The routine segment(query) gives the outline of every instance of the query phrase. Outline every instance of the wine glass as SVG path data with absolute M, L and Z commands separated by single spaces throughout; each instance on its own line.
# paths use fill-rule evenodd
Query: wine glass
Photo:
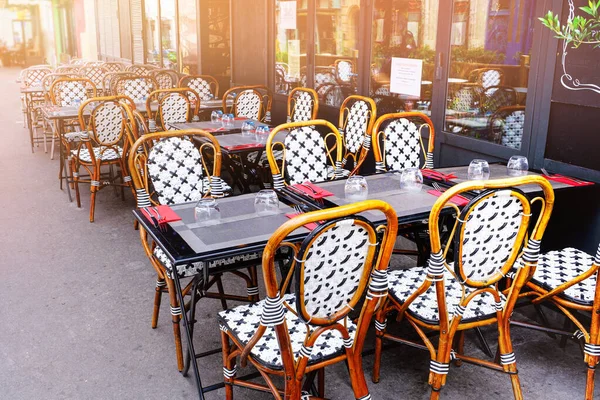
M 344 190 L 346 200 L 353 202 L 367 200 L 368 196 L 368 185 L 365 177 L 359 175 L 355 175 L 349 177 L 346 182 Z
M 279 201 L 276 192 L 273 190 L 261 190 L 256 194 L 254 203 L 255 207 L 255 210 L 258 215 L 271 215 L 279 213 Z
M 255 126 L 254 121 L 246 121 L 244 122 L 243 122 L 241 130 L 242 132 L 242 136 L 252 136 L 255 132 Z
M 223 114 L 223 116 L 221 118 L 221 124 L 223 128 L 228 128 L 230 124 L 229 118 L 230 120 L 230 118 L 228 114 Z
M 478 159 L 473 159 L 469 165 L 468 170 L 468 180 L 485 180 L 489 179 L 490 175 L 490 168 L 488 163 L 486 160 Z
M 270 128 L 266 125 L 261 125 L 255 128 L 255 138 L 256 142 L 262 144 L 266 144 L 267 141 L 270 133 Z
M 231 114 L 227 114 L 228 118 L 227 123 L 227 128 L 232 128 L 234 127 L 234 123 L 235 119 L 234 115 L 230 113 Z
M 515 155 L 510 158 L 507 164 L 507 174 L 512 177 L 521 176 L 526 176 L 529 168 L 528 160 L 526 157 L 519 155 Z
M 211 116 L 211 123 L 215 124 L 219 124 L 221 122 L 221 118 L 223 114 L 222 111 L 218 110 L 214 110 L 216 111 L 212 111 Z
M 195 213 L 195 218 L 197 222 L 203 225 L 213 225 L 218 224 L 221 217 L 220 209 L 216 200 L 212 198 L 205 198 L 198 201 L 194 209 Z
M 400 181 L 400 185 L 401 189 L 404 189 L 412 191 L 417 191 L 421 190 L 423 182 L 423 176 L 421 170 L 418 168 L 408 168 L 401 171 Z

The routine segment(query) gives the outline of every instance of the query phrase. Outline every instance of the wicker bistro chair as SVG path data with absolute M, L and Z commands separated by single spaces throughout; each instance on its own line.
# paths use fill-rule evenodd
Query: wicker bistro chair
M 101 65 L 110 72 L 112 73 L 114 72 L 118 72 L 125 71 L 126 67 L 126 64 L 119 62 L 106 62 Z
M 196 117 L 195 110 L 192 106 L 193 101 L 198 98 L 198 94 L 191 89 L 181 88 L 165 89 L 152 92 L 146 101 L 146 107 L 148 120 L 155 120 L 159 129 L 163 131 L 172 130 L 176 130 L 172 125 L 178 123 L 182 123 L 191 122 Z M 158 109 L 156 114 L 152 112 L 151 105 L 154 101 L 158 102 Z
M 96 87 L 90 79 L 84 78 L 62 78 L 54 81 L 51 86 L 49 92 L 50 99 L 53 104 L 63 107 L 74 106 L 84 102 L 88 99 L 97 96 Z
M 470 72 L 469 77 L 470 82 L 476 83 L 486 89 L 493 86 L 498 86 L 503 84 L 504 80 L 504 75 L 502 71 L 498 69 L 492 68 L 479 68 Z
M 193 90 L 198 93 L 200 97 L 200 101 L 213 99 L 218 98 L 219 92 L 219 84 L 217 80 L 213 77 L 209 75 L 190 75 L 188 76 L 184 76 L 179 80 L 178 87 L 183 88 L 189 88 Z
M 123 95 L 128 97 L 135 103 L 146 103 L 146 101 L 154 91 L 158 90 L 158 84 L 155 79 L 149 76 L 126 76 L 118 78 L 114 86 L 114 95 Z
M 375 308 L 386 295 L 387 269 L 397 230 L 397 217 L 394 210 L 383 201 L 366 201 L 341 207 L 303 214 L 287 222 L 276 231 L 268 242 L 263 255 L 263 274 L 268 297 L 263 301 L 220 312 L 218 316 L 222 338 L 225 390 L 225 399 L 233 400 L 233 385 L 271 392 L 276 399 L 307 399 L 312 397 L 302 391 L 304 376 L 314 372 L 321 372 L 319 398 L 324 397 L 324 367 L 343 361 L 347 362 L 355 399 L 371 399 L 362 368 L 362 352 L 364 342 Z M 294 253 L 293 263 L 289 272 L 279 284 L 274 265 L 275 252 L 281 247 L 290 247 Z M 267 383 L 262 385 L 236 378 L 238 357 L 243 368 L 248 360 L 256 368 Z M 305 224 L 318 221 L 320 225 L 299 245 L 284 242 L 288 235 Z M 385 214 L 387 226 L 375 227 L 357 214 L 365 211 L 378 211 Z M 271 376 L 281 376 L 285 381 L 285 390 L 281 394 L 272 381 Z M 360 316 L 355 323 L 349 316 L 352 310 L 361 306 Z M 366 293 L 364 304 L 358 304 Z
M 223 193 L 223 182 L 220 177 L 221 161 L 221 151 L 217 140 L 207 132 L 199 130 L 188 130 L 151 133 L 142 136 L 134 143 L 129 156 L 128 163 L 136 192 L 137 204 L 139 208 L 162 204 L 170 205 L 179 203 L 196 201 L 205 196 L 221 197 Z M 255 265 L 260 264 L 261 253 L 253 253 L 212 261 L 208 265 L 201 263 L 179 266 L 175 270 L 164 252 L 153 244 L 147 232 L 140 225 L 140 237 L 144 250 L 157 274 L 157 279 L 152 320 L 152 329 L 157 327 L 162 294 L 169 293 L 178 370 L 182 370 L 184 366 L 179 322 L 183 311 L 177 298 L 173 278 L 175 272 L 180 279 L 194 276 L 204 271 L 205 280 L 203 290 L 205 297 L 215 297 L 220 298 L 224 309 L 227 308 L 226 299 L 258 301 L 257 277 Z M 231 295 L 223 293 L 221 275 L 228 270 L 233 270 L 233 274 L 245 280 L 247 284 L 247 297 Z M 197 149 L 191 141 L 190 136 L 201 136 L 207 139 L 208 143 Z M 212 151 L 212 168 L 207 164 L 204 156 L 207 151 Z M 236 265 L 242 263 L 249 266 L 248 274 L 243 274 Z M 215 284 L 218 286 L 219 294 L 205 292 Z M 191 284 L 184 289 L 184 294 L 190 291 Z
M 374 101 L 370 98 L 356 95 L 353 95 L 346 98 L 340 107 L 339 124 L 339 130 L 344 140 L 344 155 L 342 161 L 342 167 L 346 168 L 350 157 L 353 161 L 351 166 L 353 173 L 358 172 L 370 149 L 371 145 L 371 133 L 377 117 L 377 109 Z
M 494 142 L 516 149 L 520 149 L 522 142 L 525 117 L 525 106 L 500 107 L 491 117 L 488 124 L 488 129 L 490 136 Z
M 157 81 L 159 89 L 171 89 L 176 87 L 179 80 L 179 74 L 175 71 L 171 69 L 156 69 L 154 70 L 150 70 L 149 75 Z
M 320 182 L 344 177 L 349 175 L 349 171 L 342 169 L 342 138 L 335 126 L 326 120 L 313 120 L 279 125 L 270 134 L 266 144 L 266 152 L 272 176 L 274 189 L 280 190 L 286 185 L 308 182 Z M 279 131 L 289 130 L 284 142 L 272 142 Z M 317 130 L 318 126 L 330 131 L 324 136 Z M 278 162 L 277 151 L 282 151 L 281 158 Z M 334 142 L 330 147 L 329 142 Z
M 28 126 L 30 133 L 31 149 L 34 150 L 34 137 L 33 132 L 36 131 L 36 135 L 39 128 L 43 127 L 44 119 L 43 120 L 42 109 L 46 100 L 43 95 L 38 95 L 28 94 L 21 97 L 24 120 L 27 122 L 27 113 L 29 113 L 29 119 L 31 126 Z M 20 74 L 20 81 L 25 88 L 29 88 L 38 86 L 42 86 L 42 81 L 47 75 L 52 74 L 52 69 L 44 66 L 35 66 L 24 69 Z
M 147 64 L 133 64 L 126 67 L 124 71 L 130 72 L 136 75 L 143 76 L 150 76 L 150 71 L 156 70 L 160 68 L 153 65 Z
M 86 100 L 79 110 L 79 121 L 81 130 L 65 137 L 66 145 L 71 158 L 71 166 L 77 201 L 77 206 L 81 207 L 79 183 L 90 183 L 91 198 L 90 203 L 90 222 L 94 222 L 96 197 L 97 192 L 108 185 L 116 185 L 122 187 L 122 196 L 124 187 L 130 187 L 131 178 L 128 174 L 126 164 L 126 155 L 129 147 L 128 140 L 132 135 L 125 131 L 131 127 L 128 123 L 133 117 L 130 109 L 121 97 L 99 97 Z M 90 180 L 83 180 L 78 173 L 82 166 L 89 174 Z M 102 166 L 110 166 L 109 178 L 102 177 Z M 114 175 L 113 168 L 116 164 L 120 171 L 118 178 Z M 77 145 L 71 146 L 71 140 L 76 136 L 78 141 Z M 86 118 L 86 113 L 90 109 L 90 117 Z M 117 178 L 120 182 L 116 183 Z
M 60 73 L 79 74 L 82 64 L 81 65 L 77 64 L 73 64 L 69 65 L 61 65 L 57 67 L 53 72 Z
M 353 81 L 355 68 L 354 66 L 354 62 L 350 60 L 346 59 L 339 59 L 334 62 L 334 67 L 336 79 L 340 84 L 349 84 Z
M 99 91 L 105 95 L 109 95 L 109 91 L 105 93 L 104 80 L 105 76 L 110 72 L 107 69 L 100 65 L 96 65 L 94 66 L 85 66 L 80 69 L 80 75 L 91 80 Z
M 379 381 L 383 338 L 406 344 L 429 351 L 431 358 L 429 380 L 432 390 L 430 399 L 439 399 L 441 389 L 445 384 L 450 362 L 454 360 L 472 363 L 509 374 L 511 379 L 515 399 L 523 399 L 510 336 L 510 318 L 521 290 L 538 262 L 540 243 L 554 205 L 554 192 L 548 181 L 539 175 L 497 180 L 464 182 L 445 191 L 434 205 L 429 218 L 431 257 L 427 268 L 390 271 L 389 276 L 389 294 L 384 305 L 377 313 L 376 328 L 376 352 L 372 380 Z M 464 330 L 497 323 L 500 364 L 463 355 Z M 405 319 L 414 327 L 424 344 L 416 343 L 386 332 L 386 317 L 392 311 L 398 311 L 398 320 Z M 449 206 L 455 209 L 457 217 L 448 241 L 443 248 L 439 221 L 441 210 Z M 453 196 L 472 190 L 484 191 L 461 210 L 449 201 Z M 544 194 L 531 200 L 516 187 L 528 184 L 537 185 Z M 499 289 L 498 282 L 509 273 L 514 266 L 518 266 L 518 272 L 506 292 Z M 533 202 L 541 202 L 541 211 L 527 242 Z M 439 331 L 439 340 L 437 349 L 423 330 Z M 454 242 L 454 262 L 447 261 L 447 251 Z
M 106 74 L 103 80 L 103 87 L 107 95 L 115 95 L 115 86 L 119 79 L 124 78 L 136 77 L 136 75 L 130 72 L 122 71 L 115 72 L 110 72 Z
M 433 155 L 435 139 L 435 130 L 432 122 L 427 115 L 417 112 L 400 112 L 402 113 L 385 114 L 377 119 L 372 132 L 372 138 L 377 172 L 400 171 L 409 168 L 434 168 L 434 162 Z M 424 145 L 422 134 L 424 129 L 428 129 L 429 137 L 427 150 Z
M 486 112 L 494 112 L 503 107 L 508 107 L 517 105 L 517 94 L 514 88 L 506 86 L 491 86 L 484 89 L 481 97 L 482 101 L 482 109 Z
M 588 367 L 585 396 L 585 400 L 592 400 L 594 396 L 595 371 L 600 359 L 600 315 L 597 311 L 600 306 L 600 286 L 598 282 L 598 271 L 600 267 L 600 245 L 595 256 L 574 248 L 568 248 L 553 251 L 540 255 L 537 267 L 530 280 L 527 284 L 529 291 L 521 295 L 531 297 L 533 304 L 548 302 L 556 306 L 578 329 L 574 332 L 561 332 L 555 329 L 550 329 L 554 333 L 561 333 L 566 336 L 571 336 L 584 342 L 584 360 Z M 591 317 L 591 322 L 588 326 L 577 317 L 577 312 L 588 312 Z M 535 329 L 545 330 L 543 326 Z M 520 323 L 526 327 L 531 325 Z
M 287 107 L 287 123 L 294 122 L 299 122 L 317 119 L 319 105 L 318 94 L 312 89 L 300 87 L 292 89 L 288 96 Z
M 223 112 L 228 113 L 233 113 L 235 117 L 243 117 L 260 121 L 270 124 L 271 118 L 272 95 L 269 89 L 263 85 L 255 85 L 253 86 L 244 86 L 231 88 L 224 93 L 222 101 Z M 229 107 L 226 103 L 233 98 L 233 106 Z

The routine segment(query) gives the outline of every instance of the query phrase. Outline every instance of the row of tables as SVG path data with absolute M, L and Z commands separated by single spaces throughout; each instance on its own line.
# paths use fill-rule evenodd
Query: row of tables
M 247 194 L 217 200 L 221 211 L 220 223 L 212 224 L 208 227 L 200 225 L 195 221 L 194 212 L 195 203 L 178 204 L 170 207 L 183 219 L 169 223 L 165 231 L 155 228 L 153 224 L 145 218 L 141 210 L 133 210 L 134 216 L 175 266 L 191 263 L 212 261 L 232 256 L 247 254 L 263 250 L 272 234 L 289 219 L 285 214 L 295 214 L 294 205 L 299 204 L 310 210 L 320 207 L 330 207 L 341 206 L 349 203 L 344 194 L 345 179 L 318 183 L 319 187 L 331 192 L 333 196 L 327 197 L 322 205 L 290 195 L 285 189 L 278 192 L 280 202 L 278 214 L 257 216 L 254 209 L 254 194 Z M 431 210 L 438 197 L 428 192 L 431 187 L 424 185 L 420 191 L 400 189 L 399 174 L 392 172 L 367 176 L 369 200 L 381 200 L 390 204 L 397 212 L 399 225 L 408 230 L 425 224 Z M 450 186 L 467 180 L 468 166 L 436 169 L 445 174 L 453 173 L 457 178 L 448 182 Z M 222 383 L 206 386 L 202 385 L 197 362 L 192 362 L 199 395 L 202 400 L 205 393 L 223 387 Z M 187 337 L 189 354 L 195 354 L 193 340 L 189 322 L 194 320 L 194 316 L 184 313 L 182 317 Z M 490 168 L 490 179 L 508 178 L 506 165 L 492 164 Z M 304 239 L 311 231 L 305 227 L 299 227 L 285 241 L 298 242 Z M 366 212 L 361 215 L 376 225 L 385 223 L 385 218 L 378 213 Z M 174 280 L 180 304 L 184 303 L 179 279 L 175 273 Z M 540 189 L 535 185 L 527 185 L 519 188 L 526 193 L 533 194 Z M 570 188 L 567 184 L 549 181 L 555 190 Z M 446 207 L 441 213 L 446 216 L 454 213 L 454 208 Z M 216 136 L 219 141 L 228 141 L 233 135 Z M 192 360 L 200 358 L 191 356 Z M 531 175 L 539 175 L 531 171 Z

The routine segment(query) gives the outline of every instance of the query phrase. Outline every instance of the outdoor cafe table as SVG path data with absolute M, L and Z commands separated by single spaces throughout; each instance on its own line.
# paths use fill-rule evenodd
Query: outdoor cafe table
M 171 125 L 175 129 L 181 130 L 196 129 L 204 130 L 214 135 L 221 135 L 237 133 L 241 133 L 241 129 L 244 122 L 253 121 L 256 127 L 261 126 L 270 126 L 267 124 L 263 123 L 256 120 L 243 118 L 236 118 L 233 122 L 233 126 L 228 128 L 223 128 L 220 122 L 216 123 L 209 121 L 204 121 L 185 123 L 176 123 Z

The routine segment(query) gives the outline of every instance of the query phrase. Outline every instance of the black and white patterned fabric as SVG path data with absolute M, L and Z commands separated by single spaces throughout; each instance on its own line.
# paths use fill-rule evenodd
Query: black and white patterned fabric
M 520 200 L 511 194 L 511 190 L 499 190 L 475 204 L 470 210 L 463 210 L 461 217 L 467 212 L 466 222 L 460 222 L 458 228 L 457 243 L 464 276 L 475 281 L 485 281 L 500 271 L 505 264 L 513 250 L 516 243 L 517 234 L 522 223 L 523 215 L 523 206 Z
M 502 125 L 501 144 L 508 147 L 520 150 L 522 141 L 525 118 L 525 114 L 524 110 L 516 110 L 505 116 L 504 120 L 500 122 Z
M 500 71 L 491 69 L 486 71 L 481 74 L 480 78 L 480 82 L 484 89 L 493 86 L 499 86 L 502 82 L 502 75 Z
M 513 88 L 493 86 L 486 89 L 483 93 L 483 98 L 485 101 L 484 106 L 485 112 L 494 112 L 499 109 L 503 107 L 507 107 L 516 105 L 516 92 Z
M 76 105 L 76 102 L 82 102 L 88 99 L 88 94 L 87 89 L 84 82 L 80 81 L 58 81 L 53 89 L 56 102 L 57 105 L 63 107 Z
M 52 73 L 51 69 L 43 68 L 29 68 L 25 70 L 24 75 L 22 81 L 25 87 L 39 86 L 45 76 Z
M 418 168 L 421 154 L 420 135 L 420 131 L 416 124 L 405 118 L 401 118 L 392 121 L 384 129 L 384 155 L 385 165 L 388 170 L 401 171 L 408 168 Z
M 96 160 L 107 161 L 112 161 L 117 160 L 123 156 L 123 150 L 121 147 L 115 146 L 108 147 L 104 146 L 100 146 L 98 147 L 94 147 L 93 150 L 94 156 Z M 92 161 L 89 151 L 87 147 L 82 146 L 80 149 L 71 151 L 72 156 L 78 158 L 81 162 L 86 163 L 91 163 Z
M 82 68 L 82 75 L 93 82 L 96 87 L 102 87 L 104 79 L 108 71 L 102 67 L 98 66 L 92 66 L 90 67 L 86 67 Z
M 165 130 L 176 130 L 172 126 L 172 124 L 189 122 L 188 119 L 190 108 L 189 102 L 185 96 L 179 93 L 171 93 L 161 99 L 160 104 L 160 111 Z
M 290 132 L 286 137 L 284 141 L 286 152 L 286 160 L 285 171 L 288 178 L 288 183 L 293 184 L 307 182 L 321 182 L 328 179 L 327 158 L 325 144 L 321 135 L 316 129 L 309 127 L 301 127 Z
M 304 91 L 296 91 L 294 99 L 294 105 L 290 122 L 302 122 L 311 120 L 314 108 L 315 103 L 313 97 L 310 92 Z
M 131 98 L 135 103 L 144 102 L 148 98 L 153 90 L 153 85 L 150 80 L 141 78 L 135 79 L 125 79 L 122 84 L 121 93 L 119 93 L 127 96 Z
M 349 109 L 346 126 L 344 128 L 344 136 L 345 146 L 348 151 L 355 154 L 360 150 L 363 144 L 366 134 L 370 134 L 367 131 L 369 121 L 371 114 L 369 104 L 362 100 L 356 100 Z
M 480 97 L 477 91 L 472 88 L 474 87 L 463 87 L 454 93 L 453 99 L 450 105 L 450 109 L 457 111 L 466 112 L 471 110 L 477 106 L 480 101 Z
M 143 76 L 149 76 L 151 70 L 156 69 L 156 68 L 151 67 L 144 65 L 132 65 L 127 68 L 127 72 L 131 72 L 136 75 Z
M 344 61 L 340 61 L 336 64 L 337 72 L 336 70 L 337 74 L 339 80 L 345 83 L 347 83 L 351 81 L 353 72 L 353 66 L 351 62 L 343 60 Z
M 462 312 L 462 322 L 470 322 L 495 316 L 497 307 L 504 307 L 506 299 L 501 293 L 501 304 L 496 304 L 493 296 L 489 293 L 485 292 L 475 297 L 463 311 L 459 306 L 464 288 L 466 297 L 475 290 L 467 286 L 463 286 L 449 271 L 444 268 L 445 297 L 447 310 L 450 317 Z M 423 268 L 412 268 L 404 270 L 389 271 L 389 293 L 398 303 L 402 304 L 420 287 L 427 277 L 427 270 Z M 427 323 L 434 324 L 439 323 L 439 313 L 435 287 L 433 283 L 427 291 L 415 299 L 407 309 L 410 314 Z M 452 264 L 448 264 L 451 269 Z
M 93 110 L 93 125 L 95 129 L 96 140 L 103 145 L 110 145 L 118 142 L 122 137 L 125 127 L 125 116 L 122 107 L 113 102 L 104 102 Z
M 369 233 L 364 227 L 356 224 L 354 219 L 344 219 L 333 223 L 332 227 L 322 232 L 309 248 L 301 250 L 298 256 L 303 262 L 296 267 L 299 281 L 303 276 L 303 291 L 299 294 L 297 308 L 303 303 L 309 321 L 312 317 L 328 319 L 338 312 L 344 309 L 355 295 L 364 273 L 365 263 L 370 246 Z
M 260 114 L 262 106 L 262 99 L 260 95 L 252 90 L 247 90 L 240 93 L 236 98 L 235 111 L 236 117 L 243 117 L 256 120 L 260 120 Z
M 109 63 L 105 63 L 101 66 L 107 70 L 112 73 L 113 72 L 120 72 L 124 70 L 124 65 L 120 63 L 114 62 L 107 62 Z
M 245 255 L 231 257 L 209 262 L 208 265 L 210 269 L 243 262 L 255 260 L 259 263 L 262 257 L 262 252 L 256 252 Z M 179 278 L 191 277 L 198 274 L 204 270 L 205 264 L 204 262 L 192 263 L 194 264 L 181 265 L 177 267 L 177 274 Z M 173 278 L 173 265 L 161 248 L 156 247 L 153 252 L 154 255 L 161 263 L 165 267 L 168 277 Z
M 162 71 L 152 74 L 151 74 L 156 81 L 159 89 L 171 89 L 175 86 L 173 80 L 173 78 L 169 72 L 163 71 Z
M 214 93 L 212 91 L 210 84 L 207 80 L 197 77 L 187 80 L 187 87 L 195 91 L 200 96 L 200 100 L 210 100 L 214 97 Z
M 536 271 L 532 279 L 532 282 L 548 290 L 554 289 L 574 279 L 590 269 L 593 263 L 600 266 L 600 248 L 599 248 L 594 261 L 594 257 L 580 250 L 573 248 L 566 248 L 561 250 L 553 251 L 540 255 Z M 570 287 L 558 295 L 567 300 L 578 303 L 588 305 L 593 304 L 596 287 L 597 275 L 593 274 L 592 276 Z
M 304 345 L 308 330 L 312 331 L 318 327 L 305 323 L 287 308 L 283 308 L 293 353 L 296 360 L 303 356 L 309 358 L 308 365 L 337 356 L 345 351 L 345 342 L 340 332 L 336 330 L 328 330 L 319 337 L 313 347 L 308 350 Z M 232 334 L 241 345 L 245 346 L 253 336 L 260 325 L 266 300 L 257 303 L 239 306 L 219 313 L 218 318 L 222 329 Z M 262 337 L 249 353 L 253 359 L 272 369 L 281 370 L 283 366 L 279 344 L 274 328 L 270 325 Z M 348 318 L 346 325 L 351 339 L 353 340 L 356 332 L 356 326 Z M 292 293 L 284 296 L 284 300 L 294 310 L 295 297 Z
M 173 137 L 164 139 L 151 148 L 147 161 L 148 173 L 156 193 L 161 204 L 172 204 L 199 201 L 208 190 L 204 181 L 204 173 L 200 153 L 191 141 L 180 138 Z

